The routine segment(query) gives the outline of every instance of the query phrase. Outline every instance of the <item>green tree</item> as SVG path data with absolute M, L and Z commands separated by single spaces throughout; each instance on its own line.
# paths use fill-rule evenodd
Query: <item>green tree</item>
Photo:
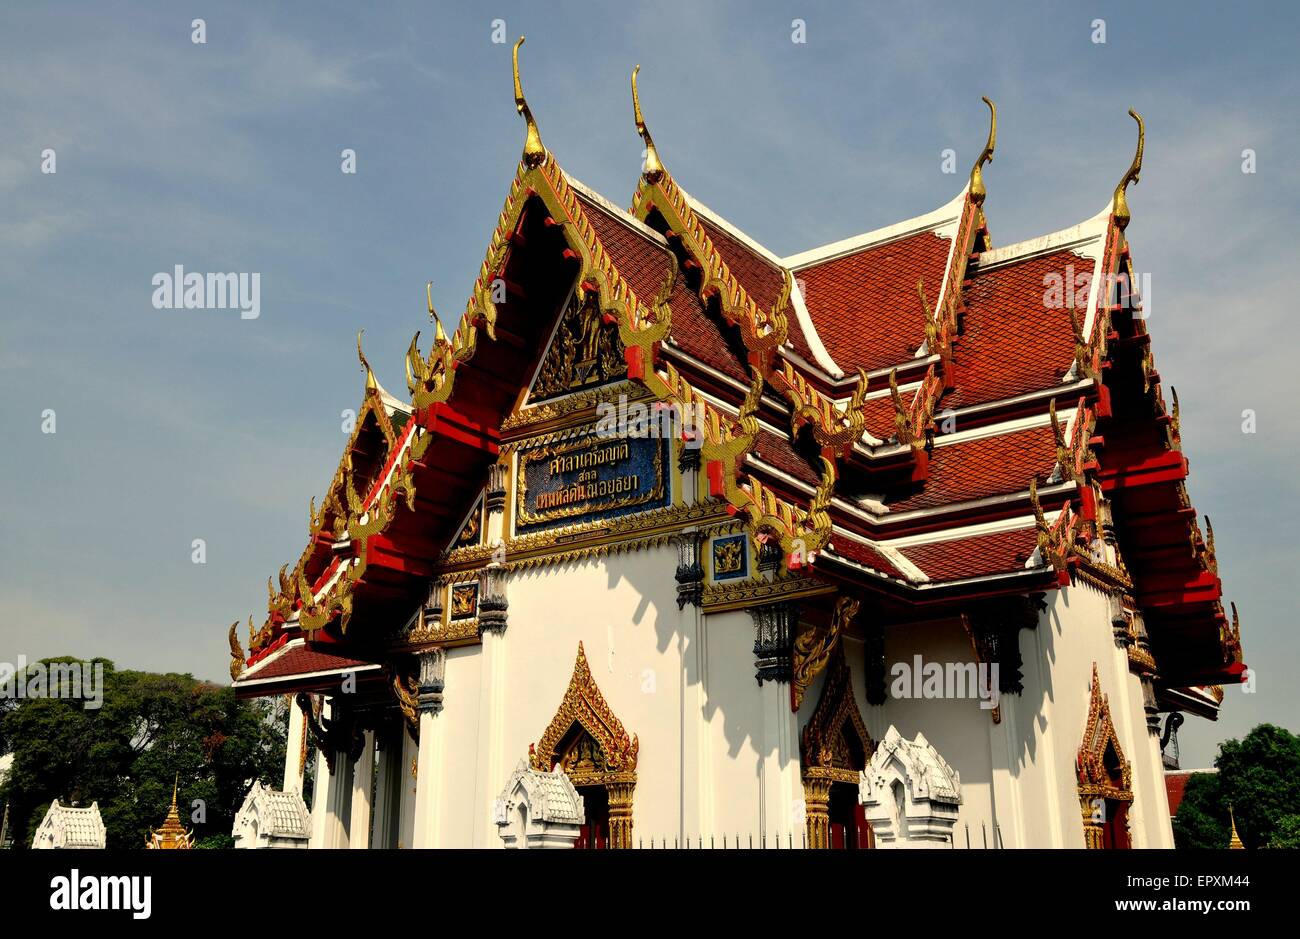
M 1300 814 L 1291 814 L 1280 819 L 1267 845 L 1270 848 L 1279 848 L 1300 849 Z
M 102 707 L 88 710 L 81 701 L 47 697 L 23 699 L 0 717 L 0 739 L 7 740 L 16 757 L 0 800 L 9 799 L 15 847 L 26 847 L 52 800 L 85 805 L 98 801 L 110 848 L 141 848 L 149 830 L 161 824 L 171 802 L 174 781 L 178 779 L 180 820 L 200 839 L 229 835 L 237 809 L 254 779 L 277 779 L 284 760 L 283 706 L 278 699 L 237 700 L 231 688 L 203 682 L 187 674 L 118 671 L 109 660 L 98 659 L 104 670 Z
M 1176 845 L 1180 848 L 1211 849 L 1223 848 L 1228 845 L 1230 834 L 1227 806 L 1222 797 L 1219 776 L 1214 773 L 1196 773 L 1189 778 L 1183 797 L 1173 821 L 1173 827 Z
M 1284 841 L 1295 833 L 1282 824 L 1288 817 L 1300 815 L 1300 737 L 1278 726 L 1261 723 L 1239 741 L 1234 739 L 1223 742 L 1216 760 L 1217 774 L 1196 774 L 1191 777 L 1173 824 L 1176 844 L 1186 848 L 1225 848 L 1230 838 L 1229 805 L 1233 811 L 1239 836 L 1248 849 L 1273 845 L 1275 832 Z

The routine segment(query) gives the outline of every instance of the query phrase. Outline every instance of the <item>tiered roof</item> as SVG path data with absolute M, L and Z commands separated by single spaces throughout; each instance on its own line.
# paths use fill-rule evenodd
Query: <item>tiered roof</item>
M 521 397 L 570 285 L 597 297 L 607 322 L 617 323 L 631 381 L 651 400 L 700 408 L 709 494 L 781 552 L 789 571 L 874 593 L 895 619 L 929 616 L 977 596 L 1050 590 L 1081 578 L 1129 596 L 1144 615 L 1161 678 L 1170 689 L 1235 681 L 1243 670 L 1238 629 L 1224 617 L 1211 530 L 1203 536 L 1186 496 L 1176 402 L 1167 409 L 1138 298 L 1103 288 L 1130 272 L 1125 191 L 1141 169 L 1141 133 L 1134 163 L 1102 213 L 1074 228 L 997 250 L 989 247 L 982 168 L 994 156 L 996 122 L 961 194 L 926 216 L 781 259 L 685 193 L 664 165 L 642 115 L 633 72 L 635 122 L 646 146 L 645 167 L 628 211 L 569 178 L 545 146 L 518 83 L 516 45 L 516 104 L 528 127 L 524 154 L 459 328 L 448 338 L 439 327 L 427 358 L 414 339 L 407 360 L 409 403 L 382 390 L 359 351 L 368 378 L 357 428 L 319 512 L 313 506 L 310 544 L 292 571 L 271 584 L 270 613 L 245 659 L 232 627 L 232 674 L 248 684 L 272 675 L 257 663 L 288 643 L 301 642 L 294 655 L 320 654 L 348 637 L 336 663 L 294 662 L 316 674 L 364 660 L 365 643 L 411 617 L 498 453 L 505 419 Z M 1050 285 L 1069 271 L 1077 277 L 1052 303 Z

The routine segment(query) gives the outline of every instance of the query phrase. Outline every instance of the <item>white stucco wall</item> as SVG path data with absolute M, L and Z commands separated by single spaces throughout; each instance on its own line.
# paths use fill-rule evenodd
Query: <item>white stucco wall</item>
M 1103 693 L 1107 695 L 1118 738 L 1133 771 L 1135 801 L 1130 810 L 1130 833 L 1134 847 L 1172 847 L 1172 832 L 1159 757 L 1158 739 L 1147 731 L 1139 679 L 1129 671 L 1126 653 L 1115 645 L 1106 595 L 1083 584 L 1050 593 L 1037 630 L 1020 632 L 1025 690 L 1021 696 L 1004 696 L 1004 712 L 1010 712 L 1015 732 L 1015 792 L 1022 833 L 1019 843 L 1027 847 L 1082 847 L 1084 838 L 1078 798 L 1075 762 L 1087 722 L 1093 661 L 1097 663 Z
M 825 675 L 816 678 L 797 716 L 788 711 L 788 685 L 757 684 L 754 675 L 754 622 L 744 610 L 711 615 L 676 605 L 676 548 L 666 545 L 511 572 L 508 579 L 509 622 L 497 642 L 449 650 L 442 712 L 436 845 L 499 848 L 492 803 L 520 759 L 542 735 L 562 700 L 582 641 L 593 677 L 615 714 L 640 741 L 633 841 L 688 839 L 802 837 L 802 792 L 798 762 L 798 737 L 819 699 Z M 843 640 L 858 704 L 873 739 L 879 740 L 892 723 L 907 739 L 922 733 L 961 775 L 963 800 L 954 832 L 955 846 L 1040 847 L 1082 847 L 1083 839 L 1073 763 L 1086 723 L 1092 663 L 1096 660 L 1126 758 L 1133 765 L 1135 800 L 1129 819 L 1134 847 L 1173 845 L 1157 742 L 1146 729 L 1140 684 L 1114 640 L 1105 596 L 1086 586 L 1050 592 L 1038 629 L 1020 631 L 1025 692 L 1001 698 L 1002 721 L 997 725 L 975 699 L 892 698 L 879 707 L 866 705 L 862 643 Z M 888 628 L 886 635 L 886 684 L 892 686 L 894 662 L 974 662 L 972 646 L 959 621 L 950 619 Z
M 955 699 L 893 696 L 895 662 L 913 668 L 915 655 L 921 655 L 923 663 L 975 663 L 975 658 L 969 638 L 956 619 L 887 628 L 885 636 L 885 676 L 888 699 L 884 705 L 865 707 L 863 714 L 874 740 L 881 739 L 892 723 L 907 740 L 921 732 L 960 775 L 962 802 L 954 830 L 955 847 L 971 848 L 996 847 L 999 820 L 995 811 L 992 787 L 992 737 L 998 730 L 987 710 L 980 708 L 977 698 Z M 1009 844 L 1006 830 L 1001 831 L 1003 843 Z M 914 675 L 913 694 L 919 696 Z M 861 654 L 855 671 L 861 669 Z

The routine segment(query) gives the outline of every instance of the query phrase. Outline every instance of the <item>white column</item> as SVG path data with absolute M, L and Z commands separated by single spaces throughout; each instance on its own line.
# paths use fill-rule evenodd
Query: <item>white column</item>
M 712 818 L 712 776 L 706 718 L 707 691 L 706 687 L 707 661 L 705 642 L 705 618 L 700 608 L 686 603 L 680 614 L 678 646 L 682 664 L 680 678 L 681 737 L 680 766 L 680 838 L 696 841 L 713 833 Z
M 442 773 L 442 725 L 439 717 L 442 707 L 446 658 L 445 650 L 437 648 L 420 654 L 419 732 L 418 761 L 413 826 L 413 848 L 430 848 L 438 846 L 438 832 L 439 792 Z
M 326 846 L 325 840 L 328 794 L 330 780 L 324 755 L 317 751 L 311 817 L 312 825 L 308 848 L 322 848 Z
M 332 781 L 324 752 L 318 747 L 316 757 L 316 767 L 314 777 L 312 808 L 312 829 L 308 848 L 324 848 L 330 846 L 329 841 L 331 833 L 329 813 L 330 791 Z M 332 705 L 326 697 L 321 704 L 321 715 L 328 717 Z
M 479 655 L 481 668 L 478 726 L 477 772 L 475 790 L 472 846 L 476 848 L 499 847 L 500 842 L 492 816 L 495 798 L 508 773 L 502 762 L 502 742 L 506 644 L 503 630 L 483 630 Z
M 415 816 L 416 797 L 418 780 L 416 771 L 418 760 L 418 745 L 409 734 L 404 732 L 401 738 L 398 772 L 399 800 L 398 847 L 410 849 L 414 846 Z
M 345 848 L 349 847 L 351 812 L 353 766 L 346 753 L 336 752 L 333 759 L 334 769 L 329 790 L 327 839 L 329 839 L 327 846 L 333 848 Z
M 1026 701 L 1041 702 L 1040 716 L 1030 722 L 1043 728 L 1038 737 L 1038 754 L 1034 769 L 1042 780 L 1046 809 L 1032 825 L 1026 824 L 1023 841 L 1014 847 L 1041 848 L 1082 848 L 1081 835 L 1074 834 L 1080 830 L 1079 802 L 1072 773 L 1062 773 L 1066 760 L 1073 760 L 1068 748 L 1058 760 L 1056 745 L 1057 736 L 1067 731 L 1058 727 L 1054 712 L 1053 695 L 1048 690 L 1061 680 L 1065 668 L 1053 668 L 1058 651 L 1053 644 L 1051 650 L 1046 646 L 1061 627 L 1059 613 L 1049 613 L 1040 617 L 1038 628 L 1033 630 L 1034 668 L 1035 683 L 1032 687 L 1026 682 Z
M 1019 847 L 1025 844 L 1021 814 L 1021 803 L 1015 758 L 1016 720 L 1015 695 L 1000 695 L 999 706 L 1000 723 L 993 723 L 991 710 L 981 710 L 981 716 L 988 720 L 992 776 L 991 783 L 993 829 L 989 834 L 990 848 Z
M 759 693 L 762 731 L 758 746 L 761 760 L 759 782 L 759 837 L 771 845 L 778 837 L 788 845 L 792 836 L 795 844 L 801 844 L 805 829 L 804 796 L 798 741 L 798 715 L 791 709 L 791 644 L 798 625 L 797 607 L 787 603 L 777 603 L 750 608 L 756 629 L 755 666 L 757 675 L 762 678 Z
M 309 840 L 309 848 L 334 848 L 347 847 L 351 808 L 351 764 L 346 753 L 333 753 L 333 772 L 331 772 L 325 754 L 318 749 L 312 816 L 312 834 Z M 332 701 L 328 697 L 323 700 L 321 716 L 322 721 L 329 718 L 334 710 Z
M 778 837 L 787 845 L 792 834 L 796 845 L 801 844 L 804 823 L 799 807 L 804 800 L 799 758 L 797 716 L 791 709 L 789 683 L 772 680 L 763 682 L 760 692 L 763 734 L 761 742 L 760 793 L 761 817 L 760 837 L 765 837 L 770 845 Z
M 1115 692 L 1110 698 L 1112 718 L 1131 769 L 1134 802 L 1130 805 L 1128 819 L 1131 845 L 1135 848 L 1173 848 L 1172 821 L 1169 816 L 1167 791 L 1157 735 L 1151 733 L 1146 722 L 1141 679 L 1131 671 L 1127 647 L 1116 643 L 1112 659 L 1116 673 Z M 1103 693 L 1107 690 L 1103 679 Z
M 349 847 L 355 849 L 369 849 L 371 841 L 371 806 L 375 751 L 373 730 L 366 730 L 364 734 L 365 743 L 361 754 L 353 765 L 350 807 L 349 840 Z
M 707 662 L 704 638 L 705 618 L 701 608 L 701 595 L 704 572 L 700 561 L 704 535 L 697 527 L 681 531 L 675 540 L 677 559 L 675 575 L 679 613 L 677 647 L 681 663 L 678 688 L 681 731 L 678 758 L 678 791 L 674 794 L 678 802 L 678 836 L 681 844 L 712 834 L 712 774 L 710 764 L 708 726 L 705 718 Z M 694 475 L 689 462 L 679 462 L 683 480 Z
M 297 703 L 294 697 L 290 695 L 288 730 L 286 740 L 285 766 L 281 791 L 287 792 L 292 791 L 303 792 L 307 727 L 304 713 Z
M 402 779 L 402 742 L 407 735 L 403 726 L 399 724 L 396 728 L 390 725 L 377 736 L 375 800 L 370 846 L 375 849 L 396 848 L 399 840 Z

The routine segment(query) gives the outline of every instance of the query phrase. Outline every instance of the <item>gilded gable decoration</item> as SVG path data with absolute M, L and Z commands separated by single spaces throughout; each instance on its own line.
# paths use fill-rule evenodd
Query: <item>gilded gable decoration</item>
M 836 654 L 816 709 L 803 729 L 800 741 L 802 764 L 806 775 L 812 770 L 835 780 L 857 784 L 860 770 L 875 747 L 861 715 L 852 689 L 851 672 L 842 651 Z
M 1086 848 L 1103 848 L 1103 827 L 1107 820 L 1107 801 L 1131 804 L 1133 800 L 1131 766 L 1124 756 L 1111 715 L 1107 696 L 1102 693 L 1097 665 L 1093 663 L 1089 710 L 1083 740 L 1078 752 L 1076 763 L 1077 780 L 1085 832 Z
M 603 314 L 597 293 L 589 293 L 578 287 L 567 305 L 533 387 L 530 401 L 542 400 L 627 378 L 625 351 L 614 315 Z
M 814 678 L 825 668 L 837 646 L 841 635 L 856 615 L 860 605 L 858 600 L 848 597 L 839 597 L 830 623 L 823 627 L 814 627 L 806 629 L 795 638 L 793 645 L 793 673 L 791 687 L 791 708 L 797 712 Z
M 632 795 L 635 787 L 639 742 L 635 734 L 630 737 L 605 700 L 590 671 L 581 641 L 572 676 L 559 708 L 531 754 L 532 769 L 547 772 L 559 765 L 575 786 L 603 785 L 609 793 L 610 847 L 630 848 L 632 829 Z
M 852 687 L 851 673 L 841 649 L 835 655 L 818 704 L 801 735 L 800 744 L 806 818 L 807 842 L 809 848 L 825 848 L 830 846 L 829 800 L 832 783 L 844 783 L 855 787 L 875 747 L 859 711 Z

